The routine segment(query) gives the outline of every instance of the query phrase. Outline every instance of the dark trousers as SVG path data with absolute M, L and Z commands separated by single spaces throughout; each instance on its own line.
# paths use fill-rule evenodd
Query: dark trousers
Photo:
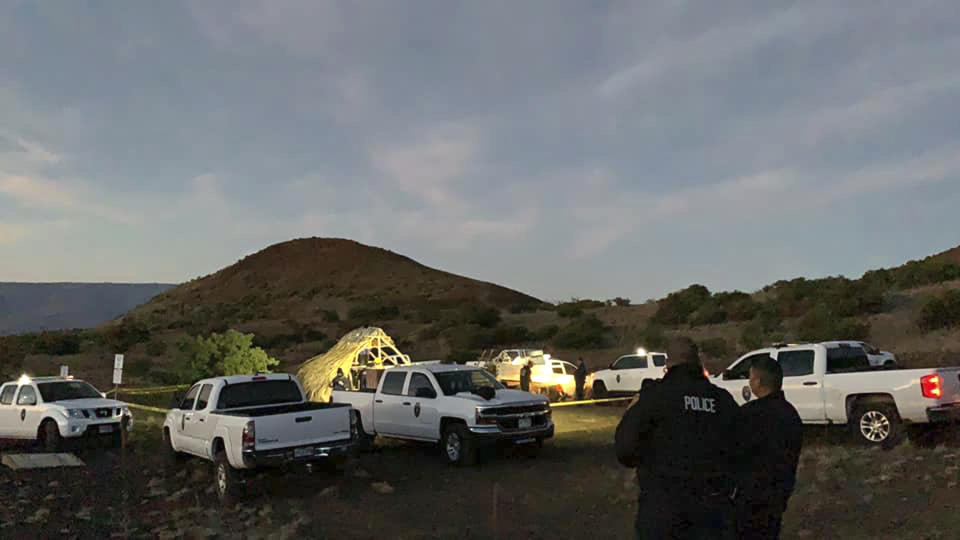
M 752 502 L 748 501 L 738 501 L 737 518 L 738 533 L 741 540 L 779 540 L 782 521 L 782 516 L 785 509 L 784 505 L 775 502 L 765 501 Z
M 736 537 L 734 517 L 735 507 L 727 495 L 708 495 L 701 493 L 686 493 L 669 490 L 650 489 L 641 493 L 638 502 L 638 511 L 635 525 L 636 539 L 641 540 L 731 540 Z
M 576 379 L 576 400 L 583 400 L 585 395 L 584 389 L 585 381 L 581 379 Z

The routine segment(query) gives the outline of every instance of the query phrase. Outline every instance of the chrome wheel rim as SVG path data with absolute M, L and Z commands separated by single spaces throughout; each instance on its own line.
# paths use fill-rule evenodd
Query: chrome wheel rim
M 454 462 L 459 460 L 461 449 L 461 443 L 459 435 L 455 433 L 450 433 L 447 438 L 446 447 L 447 458 Z
M 863 437 L 872 442 L 882 442 L 889 436 L 891 428 L 889 419 L 882 413 L 878 411 L 869 411 L 862 416 L 860 420 L 860 430 Z

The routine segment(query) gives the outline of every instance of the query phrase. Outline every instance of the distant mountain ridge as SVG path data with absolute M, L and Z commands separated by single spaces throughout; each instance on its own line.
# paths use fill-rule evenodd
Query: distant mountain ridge
M 155 296 L 172 288 L 174 284 L 150 283 L 38 283 L 0 282 L 0 335 L 6 335 L 59 329 L 96 327 L 115 318 L 148 301 Z

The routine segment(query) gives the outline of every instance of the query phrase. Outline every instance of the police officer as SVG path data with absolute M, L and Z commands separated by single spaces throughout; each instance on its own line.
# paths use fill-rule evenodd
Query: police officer
M 711 384 L 704 375 L 696 345 L 687 338 L 674 338 L 668 345 L 667 373 L 661 381 L 640 391 L 635 402 L 624 415 L 616 430 L 615 445 L 618 459 L 623 465 L 637 468 L 639 495 L 636 528 L 637 539 L 726 539 L 734 536 L 734 508 L 731 501 L 739 408 L 729 393 Z
M 803 436 L 802 422 L 794 406 L 787 401 L 782 390 L 783 371 L 778 362 L 767 356 L 753 362 L 750 369 L 749 387 L 757 399 L 747 402 L 741 409 L 743 426 L 750 426 L 742 434 L 739 464 L 737 502 L 739 531 L 741 539 L 758 540 L 779 538 L 783 512 L 793 491 Z
M 585 382 L 587 375 L 587 369 L 583 359 L 581 356 L 579 359 L 578 365 L 574 373 L 576 388 L 576 400 L 583 400 L 585 392 L 584 393 Z
M 528 392 L 530 390 L 531 374 L 533 363 L 532 361 L 528 361 L 528 363 L 523 366 L 520 371 L 520 384 L 521 390 Z
M 332 380 L 331 387 L 335 390 L 339 390 L 344 391 L 349 389 L 349 380 L 345 377 L 342 369 L 338 368 L 336 377 Z

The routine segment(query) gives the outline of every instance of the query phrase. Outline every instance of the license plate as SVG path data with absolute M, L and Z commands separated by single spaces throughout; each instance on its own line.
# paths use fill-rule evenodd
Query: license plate
M 518 423 L 518 427 L 521 429 L 527 429 L 532 427 L 532 419 L 528 417 L 526 418 L 520 418 Z
M 104 434 L 113 432 L 113 426 L 107 425 L 103 426 L 99 426 L 99 433 Z
M 305 448 L 298 448 L 294 449 L 294 457 L 297 458 L 308 457 L 313 455 L 314 451 L 313 447 L 307 447 Z
M 515 440 L 515 444 L 519 445 L 531 443 L 535 442 L 536 438 L 529 438 L 525 439 Z

